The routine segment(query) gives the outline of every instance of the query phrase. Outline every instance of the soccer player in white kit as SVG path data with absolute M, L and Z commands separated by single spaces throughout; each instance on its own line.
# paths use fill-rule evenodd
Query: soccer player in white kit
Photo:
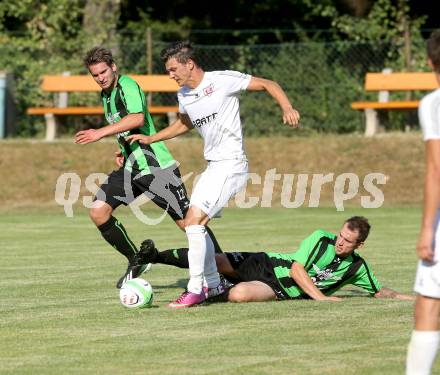
M 438 320 L 440 313 L 440 208 L 440 88 L 422 98 L 419 108 L 419 118 L 423 131 L 426 144 L 426 161 L 424 207 L 422 225 L 417 245 L 417 254 L 420 259 L 418 266 L 414 290 L 418 293 L 415 305 L 415 325 L 408 348 L 406 370 L 407 375 L 424 374 L 430 374 L 439 347 L 440 335 Z M 440 85 L 440 30 L 432 34 L 427 43 L 428 63 L 433 70 L 437 80 Z
M 190 202 L 190 207 L 185 218 L 185 230 L 188 238 L 189 250 L 188 255 L 190 279 L 186 291 L 175 301 L 168 305 L 172 308 L 188 307 L 201 303 L 209 296 L 219 295 L 225 291 L 217 271 L 214 250 L 211 240 L 206 235 L 205 227 L 211 218 L 222 209 L 230 199 L 246 185 L 247 179 L 248 164 L 244 150 L 242 130 L 239 111 L 239 93 L 244 90 L 253 91 L 265 91 L 275 99 L 283 111 L 283 123 L 296 128 L 299 124 L 299 113 L 292 106 L 284 91 L 276 82 L 234 71 L 219 71 L 205 72 L 198 64 L 195 52 L 189 42 L 177 42 L 164 49 L 161 55 L 170 78 L 175 80 L 181 88 L 178 93 L 179 109 L 179 118 L 168 127 L 153 135 L 147 136 L 139 134 L 128 136 L 128 140 L 149 144 L 181 135 L 195 127 L 204 140 L 204 157 L 207 161 L 208 165 L 193 190 Z

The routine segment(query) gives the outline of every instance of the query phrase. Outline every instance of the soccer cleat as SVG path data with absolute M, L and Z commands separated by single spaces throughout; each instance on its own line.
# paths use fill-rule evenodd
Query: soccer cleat
M 205 298 L 208 299 L 212 298 L 217 297 L 225 293 L 226 289 L 223 283 L 220 282 L 218 286 L 214 288 L 203 287 L 204 295 L 205 293 Z
M 129 264 L 125 273 L 118 281 L 116 285 L 116 286 L 119 290 L 126 281 L 139 277 L 142 273 L 143 273 L 148 270 L 149 270 L 149 264 L 139 264 L 141 265 L 133 264 L 129 263 Z
M 206 299 L 204 291 L 202 290 L 201 294 L 194 293 L 187 291 L 183 292 L 176 301 L 172 302 L 167 306 L 175 309 L 191 307 L 192 306 L 203 303 Z
M 222 302 L 227 301 L 229 290 L 233 285 L 227 281 L 221 276 L 220 278 L 220 282 L 217 287 L 213 288 L 209 288 L 206 286 L 203 287 L 203 292 L 204 290 L 206 300 L 210 302 Z
M 222 281 L 222 283 L 223 283 L 226 290 L 230 289 L 236 285 L 225 278 L 221 275 L 220 276 L 220 277 Z
M 220 282 L 217 287 L 213 288 L 209 288 L 206 286 L 202 287 L 205 293 L 206 299 L 219 296 L 223 294 L 233 287 L 235 285 L 234 284 L 227 280 L 223 275 L 219 275 L 220 277 Z
M 154 241 L 150 239 L 149 239 L 142 241 L 139 252 L 136 254 L 135 259 L 135 264 L 139 265 L 144 264 L 148 264 L 155 263 L 156 260 L 158 255 L 158 251 L 155 246 Z

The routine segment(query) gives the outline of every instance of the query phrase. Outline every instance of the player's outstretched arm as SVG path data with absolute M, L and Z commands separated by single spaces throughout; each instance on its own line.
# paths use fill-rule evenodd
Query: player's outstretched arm
M 280 106 L 283 112 L 283 123 L 295 128 L 299 127 L 300 113 L 295 109 L 294 109 L 284 91 L 278 83 L 274 81 L 258 77 L 252 77 L 250 82 L 247 88 L 248 91 L 267 91 L 277 102 Z
M 131 135 L 125 138 L 131 143 L 135 142 L 133 141 L 138 141 L 143 144 L 149 144 L 173 138 L 186 133 L 190 131 L 193 127 L 192 122 L 186 114 L 179 114 L 179 118 L 169 126 L 166 128 L 153 135 L 149 136 L 138 134 Z
M 75 143 L 80 144 L 86 144 L 98 141 L 104 137 L 120 133 L 143 126 L 144 122 L 144 113 L 130 113 L 124 117 L 118 122 L 114 124 L 108 125 L 98 129 L 93 129 L 83 130 L 76 133 L 75 138 Z
M 373 296 L 376 298 L 391 298 L 403 300 L 415 300 L 415 296 L 399 293 L 389 288 L 383 287 Z
M 325 301 L 340 301 L 341 299 L 337 297 L 324 295 L 315 285 L 306 271 L 303 265 L 295 261 L 292 266 L 290 271 L 290 275 L 301 289 L 314 300 Z

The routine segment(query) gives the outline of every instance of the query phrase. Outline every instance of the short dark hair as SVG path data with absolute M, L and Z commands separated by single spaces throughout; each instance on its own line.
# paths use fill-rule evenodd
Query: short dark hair
M 351 231 L 355 231 L 357 230 L 359 234 L 358 236 L 357 243 L 359 243 L 363 242 L 367 239 L 371 227 L 368 221 L 368 219 L 362 216 L 353 216 L 345 221 L 345 223 Z
M 110 50 L 100 46 L 96 46 L 88 51 L 84 57 L 83 61 L 86 68 L 89 68 L 89 66 L 104 62 L 109 66 L 111 66 L 114 62 L 113 56 L 111 51 Z
M 440 73 L 440 30 L 435 30 L 431 35 L 427 42 L 427 54 L 432 63 L 434 67 L 435 72 Z
M 172 43 L 168 46 L 162 50 L 160 56 L 163 62 L 166 63 L 170 58 L 175 58 L 178 62 L 183 64 L 191 60 L 197 65 L 199 65 L 196 51 L 193 47 L 189 41 L 181 41 Z

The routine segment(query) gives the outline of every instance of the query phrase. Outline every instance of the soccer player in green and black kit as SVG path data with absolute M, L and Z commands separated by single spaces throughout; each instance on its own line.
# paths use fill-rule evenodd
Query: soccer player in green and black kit
M 360 249 L 363 245 L 369 233 L 370 227 L 367 218 L 356 216 L 346 220 L 338 236 L 322 230 L 315 231 L 301 243 L 299 250 L 290 254 L 267 252 L 252 253 L 248 252 L 237 252 L 216 254 L 216 259 L 218 270 L 226 279 L 235 285 L 229 291 L 228 300 L 234 302 L 251 302 L 306 298 L 321 300 L 337 301 L 341 298 L 331 295 L 344 286 L 351 284 L 361 288 L 371 295 L 377 297 L 387 297 L 413 300 L 412 296 L 401 294 L 380 285 L 371 269 L 366 262 L 355 250 Z M 145 240 L 142 245 L 138 256 L 153 263 L 163 263 L 177 266 L 182 268 L 187 267 L 187 249 L 183 248 L 158 252 L 151 240 Z
M 97 141 L 106 136 L 116 135 L 119 147 L 116 153 L 116 163 L 119 168 L 111 173 L 96 195 L 94 204 L 90 211 L 90 216 L 107 242 L 128 259 L 128 269 L 115 285 L 119 288 L 125 281 L 139 276 L 147 268 L 146 264 L 135 264 L 136 247 L 130 239 L 121 223 L 111 215 L 120 204 L 128 205 L 143 193 L 157 205 L 165 210 L 182 230 L 184 229 L 184 218 L 189 206 L 189 201 L 185 187 L 181 179 L 179 170 L 174 159 L 162 141 L 151 145 L 144 145 L 137 142 L 130 143 L 124 138 L 130 135 L 137 134 L 151 135 L 156 133 L 152 118 L 148 111 L 144 94 L 138 84 L 130 77 L 119 74 L 110 50 L 100 47 L 95 47 L 85 54 L 84 63 L 93 78 L 102 89 L 101 95 L 106 119 L 109 125 L 100 128 L 80 131 L 76 134 L 75 141 L 79 144 L 86 144 Z M 215 248 L 219 247 L 212 233 L 208 231 Z

